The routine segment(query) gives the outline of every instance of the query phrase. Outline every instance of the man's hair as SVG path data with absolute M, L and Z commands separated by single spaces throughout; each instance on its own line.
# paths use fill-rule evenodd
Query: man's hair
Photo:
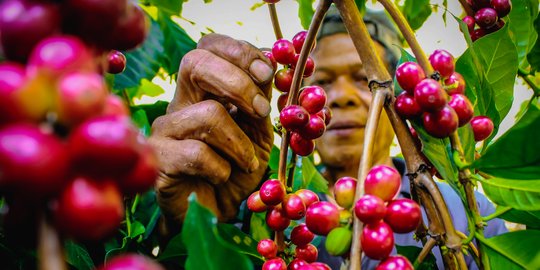
M 403 39 L 395 26 L 384 11 L 378 11 L 367 9 L 363 16 L 363 20 L 373 40 L 377 41 L 385 48 L 386 54 L 386 62 L 388 65 L 389 70 L 393 75 L 400 56 L 400 49 L 403 43 Z M 327 36 L 339 33 L 347 33 L 347 30 L 343 22 L 340 13 L 333 3 L 325 16 L 317 36 L 317 40 Z

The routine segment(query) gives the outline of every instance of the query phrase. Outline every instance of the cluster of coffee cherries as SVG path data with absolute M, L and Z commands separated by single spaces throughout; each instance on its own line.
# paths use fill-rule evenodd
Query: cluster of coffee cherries
M 399 65 L 396 71 L 396 78 L 400 86 L 404 91 L 396 97 L 395 108 L 399 115 L 407 119 L 414 119 L 421 118 L 424 127 L 429 134 L 437 138 L 446 138 L 460 127 L 469 123 L 474 115 L 474 109 L 472 104 L 464 94 L 465 90 L 465 81 L 461 75 L 455 71 L 454 58 L 447 50 L 435 50 L 429 57 L 430 63 L 440 78 L 440 82 L 431 78 L 427 78 L 422 68 L 416 62 L 405 62 Z M 474 136 L 481 141 L 491 135 L 490 131 L 487 137 L 481 136 Z M 482 115 L 482 119 L 490 119 Z M 483 132 L 484 135 L 489 132 Z
M 45 204 L 61 234 L 82 241 L 98 241 L 112 234 L 119 226 L 123 218 L 124 206 L 123 196 L 143 192 L 152 187 L 157 177 L 157 155 L 131 121 L 129 109 L 121 98 L 111 93 L 103 77 L 104 66 L 103 59 L 113 46 L 119 49 L 134 48 L 142 42 L 146 33 L 146 18 L 142 10 L 135 4 L 117 0 L 97 1 L 73 0 L 59 1 L 7 0 L 0 5 L 0 20 L 1 44 L 8 60 L 0 64 L 0 172 L 0 194 L 6 198 L 8 209 L 6 220 L 7 227 L 29 222 L 20 218 L 39 209 Z M 100 28 L 94 28 L 106 22 L 108 31 L 100 32 L 102 36 L 93 36 Z M 99 13 L 106 11 L 109 16 Z
M 482 37 L 487 34 L 492 33 L 502 28 L 505 23 L 502 19 L 510 13 L 512 5 L 510 0 L 467 0 L 467 4 L 471 7 L 474 12 L 474 16 L 467 15 L 461 19 L 466 23 L 472 40 L 474 41 Z

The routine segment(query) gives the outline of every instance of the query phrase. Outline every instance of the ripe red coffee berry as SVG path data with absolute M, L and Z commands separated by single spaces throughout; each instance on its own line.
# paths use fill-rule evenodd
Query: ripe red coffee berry
M 295 258 L 297 259 L 292 260 L 289 264 L 287 270 L 296 270 L 303 269 L 300 267 L 305 266 L 303 267 L 308 266 L 310 265 L 305 261 L 301 259 Z
M 444 84 L 446 88 L 446 90 L 449 95 L 456 94 L 464 94 L 465 90 L 466 83 L 462 75 L 457 72 L 453 72 L 451 76 L 444 80 Z
M 337 206 L 329 202 L 323 201 L 312 203 L 307 209 L 305 222 L 309 230 L 315 234 L 320 235 L 326 235 L 334 228 L 338 226 L 340 221 L 339 212 Z
M 319 86 L 307 86 L 302 88 L 298 98 L 298 103 L 304 108 L 311 114 L 315 114 L 324 108 L 325 104 L 327 100 L 327 95 L 323 88 Z
M 118 179 L 118 184 L 122 192 L 126 195 L 132 196 L 138 193 L 142 193 L 147 191 L 153 187 L 158 177 L 159 171 L 159 163 L 156 151 L 152 147 L 146 140 L 141 143 L 141 148 L 139 152 L 139 159 L 132 170 Z M 139 137 L 144 140 L 143 136 Z
M 257 246 L 257 249 L 258 253 L 266 259 L 271 259 L 276 257 L 277 256 L 278 248 L 276 243 L 271 239 L 264 239 L 260 240 Z
M 260 197 L 260 191 L 255 191 L 248 197 L 247 202 L 247 206 L 250 211 L 255 212 L 257 213 L 266 211 L 269 207 L 264 203 Z
M 262 270 L 287 270 L 287 265 L 283 259 L 279 258 L 275 258 L 265 262 L 262 267 Z
M 479 29 L 475 29 L 471 35 L 472 42 L 473 41 L 475 41 L 480 38 L 486 35 L 486 33 L 485 29 L 481 28 L 477 28 Z
M 477 116 L 472 118 L 470 122 L 473 130 L 475 141 L 481 141 L 487 139 L 492 133 L 494 129 L 494 125 L 492 121 L 489 117 L 485 116 Z
M 101 115 L 104 116 L 111 116 L 122 117 L 129 116 L 130 112 L 126 104 L 123 99 L 118 96 L 114 94 L 109 94 L 106 99 L 105 102 L 103 110 Z
M 277 40 L 273 45 L 272 49 L 272 53 L 276 61 L 281 64 L 285 65 L 294 64 L 295 56 L 295 49 L 293 44 L 291 41 L 282 38 L 282 39 Z
M 476 23 L 475 22 L 474 17 L 470 16 L 465 16 L 462 20 L 467 26 L 469 33 L 473 33 L 472 32 L 474 29 Z
M 25 69 L 23 65 L 13 62 L 6 62 L 0 63 L 0 124 L 8 123 L 25 119 L 27 117 L 20 103 L 16 99 L 17 95 L 26 82 L 27 78 Z
M 497 11 L 493 8 L 487 7 L 488 8 L 483 8 L 477 11 L 474 16 L 476 24 L 485 29 L 489 28 L 493 26 L 497 23 L 498 19 Z
M 157 262 L 143 255 L 137 254 L 131 254 L 127 253 L 127 254 L 118 255 L 107 261 L 105 265 L 98 269 L 101 270 L 123 270 L 127 269 L 136 270 L 164 270 L 164 268 Z
M 496 11 L 499 18 L 505 17 L 505 16 L 509 14 L 511 10 L 512 4 L 510 0 L 491 0 L 491 4 L 492 8 Z
M 453 94 L 452 96 L 451 94 L 451 99 L 448 103 L 448 107 L 449 106 L 454 109 L 458 117 L 458 125 L 459 127 L 463 126 L 469 122 L 472 118 L 474 114 L 474 109 L 472 104 L 467 97 L 461 94 Z
M 314 152 L 315 146 L 314 141 L 310 139 L 307 139 L 303 137 L 298 133 L 294 132 L 291 132 L 290 145 L 291 150 L 296 154 L 302 156 L 307 156 Z
M 286 215 L 281 206 L 282 205 L 279 205 L 267 211 L 266 216 L 266 222 L 269 228 L 273 230 L 274 231 L 282 231 L 286 229 L 290 224 L 290 220 Z
M 384 165 L 377 165 L 372 167 L 366 176 L 364 187 L 365 193 L 376 196 L 380 198 L 384 201 L 389 201 L 395 197 L 399 190 L 401 185 L 401 176 L 397 170 L 391 167 Z
M 361 244 L 365 255 L 372 259 L 381 260 L 389 256 L 394 246 L 394 239 L 393 232 L 390 226 L 382 221 L 380 221 L 375 223 L 367 224 L 364 227 L 361 236 Z
M 368 224 L 376 222 L 381 220 L 385 217 L 386 213 L 386 209 L 385 202 L 380 198 L 376 196 L 367 194 L 363 196 L 356 202 L 354 210 L 356 215 L 363 223 Z
M 417 84 L 421 81 L 426 78 L 425 74 L 422 68 L 415 62 L 405 62 L 400 64 L 396 70 L 396 79 L 401 88 L 407 92 L 412 95 Z
M 424 113 L 423 118 L 423 123 L 424 127 L 429 134 L 434 137 L 439 138 L 446 138 L 457 129 L 459 120 L 455 110 L 448 106 L 446 106 L 439 111 L 430 113 L 428 112 Z
M 302 47 L 305 41 L 305 39 L 307 35 L 307 30 L 303 30 L 294 35 L 293 39 L 292 37 L 292 42 L 294 47 L 297 54 L 300 54 Z
M 290 237 L 292 242 L 292 243 L 300 247 L 304 247 L 314 239 L 314 234 L 310 231 L 305 223 L 301 223 L 292 229 Z
M 125 51 L 134 49 L 141 45 L 147 36 L 150 28 L 150 24 L 143 9 L 137 4 L 132 2 L 128 2 L 127 10 L 118 17 L 116 25 L 105 39 L 103 39 L 107 44 L 102 45 L 108 48 L 112 48 Z
M 467 1 L 471 7 L 472 7 L 474 11 L 476 11 L 482 8 L 489 7 L 490 7 L 490 0 L 467 0 Z
M 295 192 L 295 194 L 297 194 L 302 199 L 307 208 L 312 204 L 319 201 L 319 199 L 318 195 L 314 192 L 308 189 L 300 189 Z
M 403 92 L 397 96 L 394 105 L 395 109 L 399 115 L 406 119 L 411 119 L 421 115 L 422 113 L 422 109 L 418 104 L 415 99 L 414 96 L 405 91 Z
M 282 206 L 285 213 L 288 218 L 292 220 L 298 220 L 304 217 L 306 212 L 306 207 L 301 198 L 297 195 L 293 193 L 291 194 L 287 194 L 283 200 Z
M 309 117 L 309 121 L 306 126 L 305 126 L 297 132 L 304 138 L 307 139 L 312 139 L 310 140 L 316 139 L 322 136 L 326 129 L 326 126 L 323 119 L 318 116 L 317 114 L 314 114 Z
M 326 106 L 318 113 L 316 114 L 320 115 L 323 114 L 324 116 L 325 124 L 328 126 L 331 121 L 332 117 L 332 113 L 331 109 L 327 106 Z
M 327 264 L 320 262 L 314 262 L 309 265 L 314 268 L 312 269 L 314 270 L 332 270 Z
M 121 52 L 116 50 L 112 50 L 108 55 L 107 57 L 108 63 L 108 67 L 107 72 L 112 74 L 116 74 L 120 73 L 124 71 L 126 67 L 126 60 L 127 62 L 125 55 Z
M 283 200 L 285 196 L 286 192 L 285 187 L 278 179 L 271 179 L 264 182 L 261 187 L 259 195 L 262 201 L 267 205 L 276 205 L 280 204 Z
M 279 2 L 281 0 L 262 0 L 267 3 L 272 4 Z
M 272 52 L 270 51 L 263 51 L 263 53 L 265 56 L 266 57 L 270 60 L 271 63 L 274 71 L 275 70 L 277 69 L 277 62 L 273 56 Z
M 432 112 L 438 111 L 442 109 L 447 103 L 447 95 L 440 84 L 436 81 L 432 79 L 428 78 L 421 81 L 416 87 L 414 93 L 414 98 L 419 106 L 425 111 Z
M 309 263 L 315 262 L 317 260 L 318 254 L 318 249 L 312 244 L 308 244 L 304 247 L 296 247 L 295 252 L 296 259 L 297 258 L 303 260 Z
M 307 111 L 302 106 L 298 105 L 289 105 L 284 108 L 280 113 L 280 122 L 283 127 L 284 128 L 289 131 L 296 131 L 303 128 L 308 124 L 309 120 L 309 115 Z
M 277 104 L 278 108 L 278 111 L 281 112 L 286 105 L 288 97 L 288 93 L 286 91 L 285 93 L 281 93 L 279 97 L 278 98 Z
M 294 73 L 294 70 L 290 68 L 284 68 L 279 70 L 278 70 L 274 76 L 274 84 L 277 89 L 283 92 L 289 92 L 291 87 Z
M 421 211 L 419 205 L 414 201 L 410 199 L 405 198 L 401 198 L 389 202 L 386 208 L 386 214 L 384 220 L 392 229 L 396 233 L 407 233 L 412 231 L 417 228 L 420 223 L 421 219 Z
M 375 269 L 376 270 L 414 270 L 413 266 L 407 258 L 401 255 L 396 255 L 394 256 L 390 256 L 379 263 Z
M 357 179 L 350 177 L 340 177 L 335 183 L 333 189 L 334 197 L 338 205 L 348 210 L 354 203 L 355 192 L 356 190 Z
M 441 49 L 437 49 L 439 50 L 435 50 L 430 56 L 429 59 L 430 63 L 434 69 L 435 70 L 439 72 L 442 77 L 442 78 L 446 78 L 450 76 L 455 70 L 454 58 L 453 57 L 448 51 Z

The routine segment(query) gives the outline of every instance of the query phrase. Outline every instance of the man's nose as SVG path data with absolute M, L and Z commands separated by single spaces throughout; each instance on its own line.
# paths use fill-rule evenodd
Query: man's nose
M 328 98 L 328 106 L 333 109 L 336 108 L 340 108 L 342 109 L 359 107 L 362 103 L 362 102 L 358 95 L 360 91 L 351 79 L 346 76 L 339 76 L 333 83 L 327 94 Z

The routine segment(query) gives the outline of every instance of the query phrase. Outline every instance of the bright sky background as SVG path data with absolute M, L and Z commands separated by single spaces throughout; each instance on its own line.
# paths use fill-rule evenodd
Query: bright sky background
M 258 47 L 271 47 L 275 38 L 268 10 L 266 4 L 254 10 L 250 9 L 263 0 L 214 0 L 208 4 L 204 4 L 203 0 L 192 0 L 184 3 L 182 14 L 184 19 L 178 19 L 179 23 L 196 42 L 200 38 L 201 32 L 208 33 L 210 28 L 213 31 L 247 41 Z M 432 14 L 422 28 L 416 32 L 420 43 L 428 55 L 436 49 L 444 48 L 450 52 L 457 58 L 466 48 L 466 44 L 456 22 L 451 15 L 447 13 L 447 25 L 442 20 L 443 5 L 441 1 L 431 1 L 439 5 L 438 12 Z M 298 4 L 293 0 L 281 0 L 276 5 L 281 28 L 285 38 L 292 38 L 295 34 L 303 29 L 297 16 Z M 532 91 L 523 86 L 520 80 L 515 87 L 516 99 L 508 117 L 503 121 L 499 135 L 509 128 L 513 123 L 514 116 L 517 112 L 521 103 L 532 95 Z M 173 98 L 174 87 L 164 82 L 153 80 L 161 85 L 167 92 L 157 99 L 169 100 Z M 448 11 L 461 18 L 462 11 L 458 1 L 452 0 L 448 2 Z M 151 103 L 155 102 L 156 98 L 145 98 L 140 102 Z M 272 103 L 275 107 L 278 94 L 274 94 Z M 278 115 L 276 107 L 272 112 L 272 118 Z M 370 7 L 381 9 L 380 5 L 370 5 Z M 189 21 L 197 23 L 192 25 Z

